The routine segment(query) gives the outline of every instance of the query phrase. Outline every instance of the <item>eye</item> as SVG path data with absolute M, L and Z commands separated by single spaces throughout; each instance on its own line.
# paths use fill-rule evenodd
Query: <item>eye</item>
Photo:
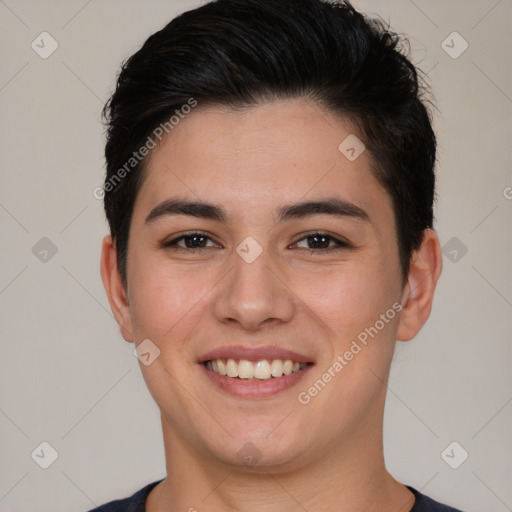
M 199 250 L 206 248 L 217 247 L 216 243 L 212 245 L 207 245 L 208 240 L 209 241 L 213 242 L 211 238 L 206 234 L 201 232 L 192 232 L 194 233 L 183 234 L 176 238 L 172 240 L 163 242 L 162 246 L 167 248 L 170 247 L 176 247 L 176 248 L 190 251 Z
M 326 253 L 336 250 L 353 247 L 347 242 L 337 238 L 327 233 L 317 232 L 313 232 L 296 241 L 294 245 L 300 249 L 304 249 L 319 253 L 319 252 Z M 219 247 L 219 245 L 215 244 L 207 233 L 199 232 L 185 233 L 171 240 L 163 242 L 161 245 L 165 248 L 175 248 L 179 250 L 189 251 L 197 251 L 210 248 Z M 307 245 L 301 247 L 301 243 Z
M 308 234 L 294 244 L 296 245 L 305 241 L 307 247 L 298 247 L 301 249 L 308 249 L 314 252 L 328 252 L 345 248 L 349 248 L 353 247 L 347 242 L 339 239 L 327 233 L 315 232 Z

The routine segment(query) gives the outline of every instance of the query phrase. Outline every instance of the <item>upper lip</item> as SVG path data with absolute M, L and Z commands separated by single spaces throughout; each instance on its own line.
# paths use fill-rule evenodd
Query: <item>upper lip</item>
M 242 359 L 252 361 L 281 359 L 284 360 L 291 360 L 295 362 L 304 363 L 313 362 L 312 358 L 288 349 L 282 348 L 275 346 L 248 347 L 240 346 L 224 346 L 212 350 L 203 355 L 199 359 L 199 363 L 205 363 L 206 361 L 218 359 Z

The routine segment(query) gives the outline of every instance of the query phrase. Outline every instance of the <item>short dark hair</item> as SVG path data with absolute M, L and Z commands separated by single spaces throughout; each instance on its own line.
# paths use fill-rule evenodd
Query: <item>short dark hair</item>
M 412 252 L 420 247 L 425 229 L 432 228 L 435 185 L 436 140 L 427 104 L 432 105 L 431 95 L 422 74 L 407 57 L 408 39 L 389 30 L 380 18 L 367 16 L 356 11 L 349 1 L 331 2 L 323 0 L 216 0 L 182 14 L 147 39 L 143 46 L 123 64 L 118 77 L 116 90 L 103 109 L 107 130 L 104 205 L 112 236 L 118 251 L 118 268 L 125 284 L 129 229 L 135 200 L 142 183 L 146 158 L 133 160 L 134 152 L 146 144 L 154 130 L 193 99 L 200 106 L 217 105 L 240 108 L 267 101 L 292 98 L 307 98 L 351 121 L 373 159 L 373 173 L 391 197 L 394 210 L 402 277 L 407 278 Z

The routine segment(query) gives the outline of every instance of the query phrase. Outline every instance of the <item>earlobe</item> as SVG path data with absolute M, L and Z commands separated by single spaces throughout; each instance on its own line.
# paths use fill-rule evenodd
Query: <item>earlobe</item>
M 416 250 L 411 259 L 408 280 L 404 288 L 402 299 L 403 308 L 401 314 L 397 337 L 398 341 L 407 341 L 413 338 L 419 331 L 430 315 L 436 285 L 442 269 L 442 252 L 437 234 L 431 229 L 425 229 L 420 249 Z
M 117 261 L 117 250 L 111 236 L 107 235 L 103 240 L 100 271 L 102 279 L 113 314 L 120 327 L 121 333 L 124 339 L 129 342 L 133 342 L 133 336 L 130 311 L 124 285 L 119 272 Z

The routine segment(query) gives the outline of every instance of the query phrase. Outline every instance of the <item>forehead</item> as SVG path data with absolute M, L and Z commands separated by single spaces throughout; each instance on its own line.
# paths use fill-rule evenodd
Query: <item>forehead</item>
M 146 171 L 147 175 L 139 193 L 141 201 L 149 206 L 167 199 L 170 194 L 222 203 L 227 211 L 270 210 L 281 204 L 337 195 L 358 205 L 365 210 L 380 207 L 381 214 L 392 213 L 388 196 L 373 174 L 371 156 L 366 150 L 352 162 L 340 149 L 340 144 L 348 138 L 356 136 L 351 123 L 304 100 L 281 100 L 241 109 L 218 107 L 201 108 L 200 104 L 174 128 L 158 147 L 151 152 Z

